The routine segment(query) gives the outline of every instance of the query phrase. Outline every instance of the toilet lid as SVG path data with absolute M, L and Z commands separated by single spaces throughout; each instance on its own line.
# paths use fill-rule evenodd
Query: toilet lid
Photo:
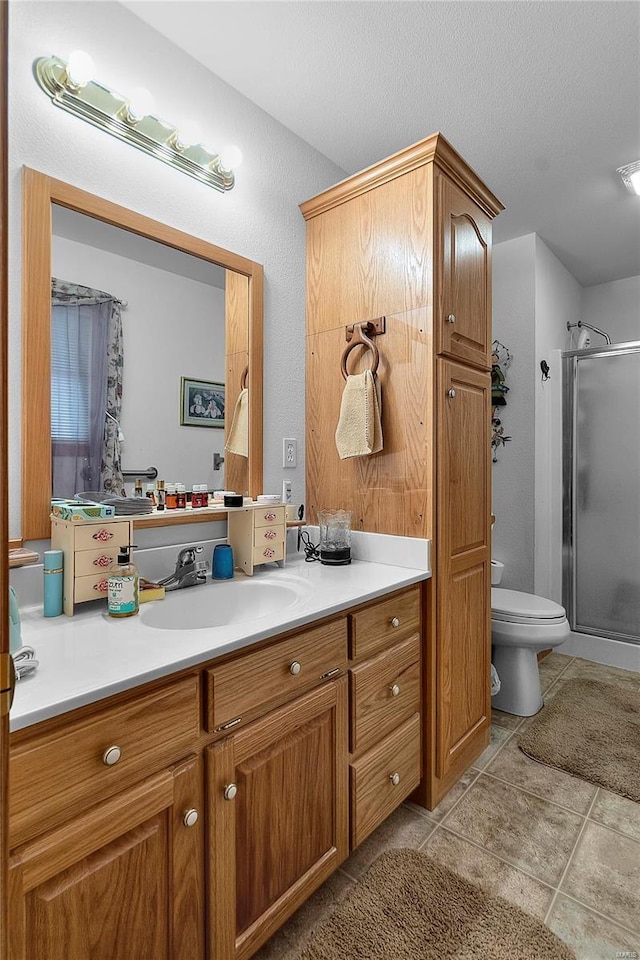
M 518 591 L 499 588 L 491 588 L 492 619 L 507 622 L 521 623 L 533 620 L 549 623 L 564 620 L 566 615 L 563 607 L 549 599 Z

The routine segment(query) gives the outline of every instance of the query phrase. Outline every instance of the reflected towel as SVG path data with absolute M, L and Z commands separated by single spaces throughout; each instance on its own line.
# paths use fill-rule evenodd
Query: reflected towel
M 370 369 L 363 373 L 348 376 L 346 380 L 342 400 L 339 420 L 335 436 L 336 446 L 341 459 L 369 455 L 379 452 L 383 446 L 380 410 L 376 383 Z
M 248 399 L 248 388 L 243 388 L 240 392 L 237 399 L 234 411 L 231 428 L 224 448 L 227 452 L 236 454 L 247 458 L 249 454 L 249 422 Z

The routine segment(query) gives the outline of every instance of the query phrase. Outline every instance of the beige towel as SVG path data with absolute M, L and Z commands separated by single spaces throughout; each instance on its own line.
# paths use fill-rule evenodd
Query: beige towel
M 244 457 L 248 457 L 249 453 L 249 420 L 248 397 L 248 388 L 243 388 L 240 392 L 235 406 L 231 428 L 224 448 L 226 452 L 237 454 Z
M 346 381 L 341 404 L 340 416 L 335 436 L 336 444 L 340 459 L 369 455 L 379 452 L 383 446 L 380 410 L 376 383 L 370 369 L 361 374 L 349 375 Z

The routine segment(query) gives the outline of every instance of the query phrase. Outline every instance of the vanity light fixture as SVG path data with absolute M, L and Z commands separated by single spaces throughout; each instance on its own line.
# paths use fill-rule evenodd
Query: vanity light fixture
M 74 51 L 66 62 L 54 56 L 39 58 L 34 65 L 34 74 L 40 86 L 51 98 L 54 104 L 202 182 L 220 191 L 227 191 L 233 188 L 235 180 L 233 170 L 241 162 L 242 154 L 236 146 L 229 146 L 217 153 L 210 150 L 200 142 L 201 135 L 195 124 L 190 122 L 179 128 L 155 115 L 153 111 L 153 97 L 147 89 L 139 88 L 128 98 L 93 79 L 93 63 L 89 55 L 81 51 Z
M 621 167 L 617 169 L 627 189 L 635 195 L 640 195 L 640 160 Z

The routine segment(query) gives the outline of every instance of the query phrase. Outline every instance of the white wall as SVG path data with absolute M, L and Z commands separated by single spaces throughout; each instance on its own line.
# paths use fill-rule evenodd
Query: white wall
M 122 311 L 123 331 L 123 400 L 121 426 L 125 438 L 122 448 L 122 464 L 125 471 L 156 465 L 160 477 L 169 482 L 206 483 L 210 489 L 222 488 L 222 474 L 213 470 L 213 451 L 223 453 L 224 431 L 218 428 L 180 426 L 180 376 L 223 383 L 225 378 L 224 328 L 224 290 L 65 238 L 53 236 L 52 271 L 55 277 L 108 292 L 128 303 Z
M 561 602 L 562 598 L 562 388 L 561 350 L 567 346 L 567 322 L 574 323 L 580 318 L 582 287 L 537 235 L 535 241 L 535 360 L 532 371 L 535 387 L 535 459 L 534 593 Z M 544 359 L 550 368 L 550 380 L 543 382 L 539 362 Z
M 640 340 L 640 275 L 624 279 L 583 288 L 581 319 L 602 329 L 610 335 L 614 343 Z M 594 334 L 591 345 L 595 346 L 603 342 L 599 336 Z
M 576 322 L 580 315 L 582 288 L 537 235 L 532 234 L 496 245 L 493 249 L 493 336 L 506 345 L 514 358 L 506 374 L 509 391 L 506 407 L 499 409 L 505 432 L 514 439 L 498 453 L 498 461 L 493 468 L 493 506 L 496 517 L 493 541 L 493 556 L 505 564 L 503 586 L 539 594 L 560 601 L 562 586 L 562 411 L 560 350 L 568 345 L 567 321 Z M 544 359 L 549 364 L 551 379 L 543 384 L 540 363 Z
M 9 141 L 10 483 L 10 537 L 20 536 L 21 484 L 20 470 L 21 212 L 21 168 L 24 164 L 265 264 L 265 367 L 264 412 L 265 490 L 280 490 L 282 475 L 282 436 L 298 438 L 298 468 L 286 472 L 293 482 L 293 501 L 304 500 L 304 222 L 297 205 L 346 176 L 345 172 L 116 3 L 36 2 L 10 4 L 9 16 Z M 52 52 L 64 57 L 75 48 L 87 50 L 94 58 L 97 79 L 125 92 L 142 85 L 154 92 L 157 112 L 171 122 L 192 117 L 200 123 L 211 144 L 237 143 L 245 155 L 234 190 L 222 195 L 55 107 L 33 79 L 33 61 Z
M 535 333 L 535 234 L 496 244 L 493 249 L 493 336 L 508 348 L 513 360 L 505 374 L 509 391 L 506 406 L 499 408 L 505 434 L 514 438 L 497 452 L 498 462 L 493 465 L 493 509 L 496 519 L 493 535 L 493 556 L 505 564 L 503 587 L 532 592 L 534 584 L 534 386 L 533 372 Z

